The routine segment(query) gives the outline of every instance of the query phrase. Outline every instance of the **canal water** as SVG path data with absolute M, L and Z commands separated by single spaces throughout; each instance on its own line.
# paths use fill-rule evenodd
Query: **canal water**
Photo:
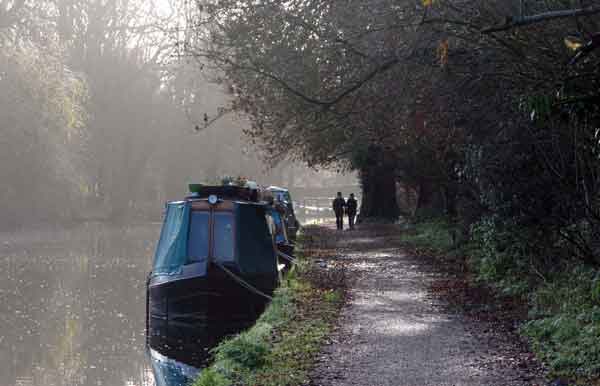
M 0 386 L 69 386 L 73 385 L 142 386 L 155 384 L 145 345 L 145 280 L 160 230 L 160 224 L 151 224 L 121 227 L 95 223 L 87 223 L 68 230 L 46 230 L 0 233 Z
M 160 223 L 124 226 L 109 225 L 102 223 L 85 223 L 69 229 L 43 229 L 0 233 L 0 386 L 152 386 L 159 385 L 178 386 L 178 381 L 195 370 L 179 362 L 169 362 L 173 357 L 180 361 L 182 357 L 166 350 L 148 350 L 146 346 L 145 323 L 146 304 L 145 283 L 160 230 Z M 328 214 L 322 210 L 312 213 L 300 214 L 299 219 L 303 224 L 329 221 Z M 193 366 L 198 364 L 198 358 L 191 358 Z M 164 382 L 169 376 L 174 382 Z

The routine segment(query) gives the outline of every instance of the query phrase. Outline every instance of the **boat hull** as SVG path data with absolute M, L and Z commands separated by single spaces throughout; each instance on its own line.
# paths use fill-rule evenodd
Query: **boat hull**
M 200 354 L 202 348 L 209 349 L 213 347 L 225 336 L 236 333 L 252 325 L 265 308 L 268 299 L 246 289 L 217 266 L 210 266 L 205 271 L 192 275 L 179 276 L 173 275 L 166 277 L 156 276 L 149 280 L 147 291 L 148 300 L 147 323 L 147 336 L 149 345 L 160 351 L 166 349 L 184 352 L 191 349 Z M 247 282 L 264 293 L 271 295 L 278 281 L 271 275 L 257 275 L 250 277 L 241 277 Z

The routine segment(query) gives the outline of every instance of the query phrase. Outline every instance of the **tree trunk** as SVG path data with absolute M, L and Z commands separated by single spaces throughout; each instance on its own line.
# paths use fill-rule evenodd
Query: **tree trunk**
M 358 222 L 362 222 L 368 219 L 383 221 L 396 221 L 399 216 L 399 209 L 396 199 L 396 185 L 395 172 L 394 167 L 385 162 L 385 156 L 377 151 L 369 151 L 371 158 L 360 170 L 360 176 L 362 191 L 362 197 L 360 211 L 358 218 Z
M 417 217 L 435 217 L 444 214 L 444 204 L 441 189 L 436 186 L 430 181 L 426 180 L 422 180 L 419 185 L 419 189 L 416 212 L 415 211 Z

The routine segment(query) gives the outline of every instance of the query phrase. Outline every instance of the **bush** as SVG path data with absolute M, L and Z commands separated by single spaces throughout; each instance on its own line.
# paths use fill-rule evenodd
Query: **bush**
M 536 318 L 524 324 L 521 329 L 522 334 L 530 338 L 537 354 L 547 363 L 554 374 L 575 377 L 595 377 L 600 376 L 600 302 L 596 296 L 598 271 L 578 265 L 563 273 L 553 277 L 535 291 L 531 297 L 531 315 Z
M 245 370 L 254 370 L 264 366 L 267 362 L 266 356 L 268 352 L 268 348 L 264 339 L 268 337 L 271 330 L 271 326 L 263 323 L 258 325 L 247 333 L 241 334 L 234 338 L 226 341 L 217 348 L 215 358 L 217 362 L 229 363 L 238 368 Z
M 530 271 L 535 266 L 531 264 L 532 249 L 536 248 L 529 231 L 510 221 L 499 222 L 496 218 L 485 218 L 472 226 L 472 241 L 473 247 L 471 251 L 470 262 L 471 267 L 476 274 L 478 280 L 486 283 L 497 289 L 502 293 L 509 296 L 526 296 L 534 286 L 536 281 L 541 279 Z
M 230 386 L 231 382 L 224 376 L 218 372 L 211 368 L 206 368 L 201 372 L 199 376 L 194 383 L 194 386 Z
M 408 232 L 402 235 L 402 240 L 411 244 L 417 247 L 422 247 L 431 248 L 440 253 L 448 252 L 450 250 L 455 246 L 453 235 L 456 231 L 448 220 L 439 218 L 423 222 L 419 222 L 413 225 L 407 225 L 408 229 L 412 228 L 415 232 Z

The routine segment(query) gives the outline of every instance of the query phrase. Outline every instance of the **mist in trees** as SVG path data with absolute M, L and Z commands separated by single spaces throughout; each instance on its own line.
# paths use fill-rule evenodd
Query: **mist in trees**
M 187 183 L 194 181 L 217 181 L 223 175 L 243 175 L 263 183 L 294 184 L 314 183 L 324 176 L 289 161 L 268 165 L 243 134 L 248 124 L 242 116 L 231 114 L 225 107 L 230 96 L 214 80 L 214 75 L 203 70 L 196 59 L 185 54 L 179 43 L 184 40 L 185 2 L 164 0 L 145 1 L 137 0 L 1 0 L 0 5 L 0 202 L 1 228 L 11 228 L 19 225 L 87 220 L 127 220 L 160 217 L 163 200 L 181 197 L 185 192 Z
M 13 1 L 0 1 L 0 96 L 2 205 L 3 225 L 84 218 L 114 219 L 144 216 L 166 199 L 182 194 L 189 180 L 215 179 L 226 174 L 250 175 L 294 186 L 299 180 L 320 181 L 296 164 L 357 172 L 363 186 L 361 217 L 394 220 L 408 212 L 395 201 L 396 186 L 417 193 L 416 215 L 446 214 L 468 238 L 472 225 L 485 218 L 500 229 L 526 227 L 547 240 L 548 245 L 563 241 L 573 245 L 580 258 L 597 264 L 598 181 L 597 140 L 598 115 L 598 6 L 595 2 L 465 1 L 398 1 L 384 0 L 338 1 L 154 1 Z

